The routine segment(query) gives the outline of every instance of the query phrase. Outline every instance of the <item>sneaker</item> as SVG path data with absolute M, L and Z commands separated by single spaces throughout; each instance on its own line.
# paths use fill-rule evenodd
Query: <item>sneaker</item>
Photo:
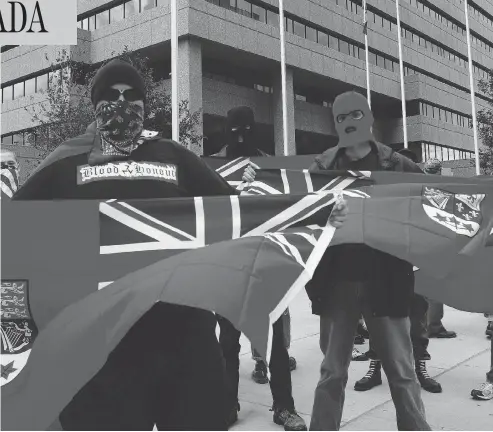
M 447 330 L 443 327 L 437 331 L 431 332 L 429 333 L 428 337 L 431 338 L 453 338 L 457 337 L 457 336 L 456 332 Z
M 491 337 L 489 338 L 493 337 L 493 321 L 489 321 L 485 332 L 486 336 Z
M 354 389 L 357 391 L 366 391 L 371 389 L 377 386 L 382 384 L 381 375 L 381 362 L 377 360 L 371 360 L 369 369 L 366 375 L 361 379 L 355 383 Z
M 291 372 L 295 370 L 296 370 L 297 366 L 297 362 L 295 358 L 290 356 L 289 359 L 289 367 Z
M 257 361 L 255 365 L 255 367 L 252 373 L 252 380 L 258 384 L 265 384 L 269 382 L 267 374 L 267 369 L 266 364 L 262 361 Z
M 433 393 L 441 393 L 442 389 L 441 385 L 437 381 L 430 377 L 427 371 L 426 367 L 426 363 L 423 359 L 416 362 L 416 372 L 418 380 L 422 388 L 427 391 Z
M 352 361 L 368 361 L 369 359 L 366 352 L 365 353 L 361 353 L 358 349 L 353 347 L 352 356 Z
M 358 334 L 357 334 L 354 339 L 354 344 L 357 345 L 361 345 L 365 343 L 365 338 L 362 336 Z
M 481 400 L 489 400 L 493 399 L 493 383 L 486 382 L 482 384 L 481 385 L 479 389 L 474 389 L 471 391 L 471 395 L 474 399 Z
M 238 420 L 238 413 L 240 410 L 240 406 L 239 401 L 229 412 L 227 415 L 227 423 L 228 431 Z
M 306 431 L 307 429 L 305 422 L 301 416 L 299 416 L 295 410 L 290 410 L 283 408 L 273 408 L 272 411 L 274 411 L 273 418 L 274 423 L 278 425 L 284 426 L 284 431 Z
M 369 339 L 369 333 L 364 323 L 359 322 L 358 324 L 357 331 L 357 335 L 359 335 L 363 337 L 365 339 Z

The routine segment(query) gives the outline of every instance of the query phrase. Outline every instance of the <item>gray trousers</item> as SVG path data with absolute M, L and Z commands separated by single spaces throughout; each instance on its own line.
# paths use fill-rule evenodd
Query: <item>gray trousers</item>
M 315 391 L 315 396 L 310 426 L 310 430 L 339 430 L 342 417 L 349 366 L 351 359 L 354 337 L 359 319 L 362 313 L 372 338 L 372 343 L 378 353 L 388 380 L 392 398 L 396 409 L 398 430 L 431 430 L 425 419 L 425 411 L 421 396 L 421 391 L 414 368 L 413 351 L 410 336 L 410 323 L 408 318 L 374 317 L 367 305 L 368 287 L 363 283 L 340 282 L 331 293 L 326 313 L 320 319 L 320 345 L 324 358 L 321 367 L 321 376 Z

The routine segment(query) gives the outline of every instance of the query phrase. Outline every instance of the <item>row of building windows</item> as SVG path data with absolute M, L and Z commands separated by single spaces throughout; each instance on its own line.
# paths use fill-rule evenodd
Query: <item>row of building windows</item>
M 0 53 L 2 53 L 13 49 L 19 46 L 17 45 L 2 45 L 0 48 Z
M 125 19 L 131 16 L 153 8 L 165 4 L 165 0 L 127 0 L 108 9 L 102 10 L 100 12 L 86 16 L 78 21 L 78 27 L 85 30 L 92 31 L 104 27 L 108 25 Z
M 420 102 L 420 114 L 425 116 L 456 125 L 458 126 L 472 128 L 472 124 L 471 117 L 427 103 L 423 102 Z
M 15 133 L 2 135 L 1 140 L 1 145 L 26 146 L 33 146 L 35 143 L 35 134 L 33 129 L 22 131 L 18 131 Z
M 473 3 L 469 2 L 468 6 L 472 15 L 480 22 L 486 25 L 493 27 L 493 17 L 484 11 L 479 8 L 478 6 Z
M 426 143 L 422 143 L 421 147 L 422 151 L 422 162 L 435 158 L 444 161 L 448 161 L 466 159 L 470 159 L 474 157 L 474 153 L 472 152 L 434 144 Z
M 55 70 L 57 71 L 46 72 L 14 84 L 5 86 L 1 90 L 1 101 L 2 103 L 14 100 L 40 92 L 42 92 L 48 88 L 50 84 L 61 79 L 61 74 L 60 70 Z

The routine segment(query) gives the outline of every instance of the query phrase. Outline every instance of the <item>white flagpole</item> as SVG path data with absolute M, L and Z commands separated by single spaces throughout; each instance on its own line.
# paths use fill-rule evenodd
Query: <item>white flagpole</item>
M 366 69 L 367 91 L 367 98 L 370 109 L 371 109 L 371 100 L 370 79 L 370 72 L 369 55 L 368 34 L 367 29 L 368 31 L 367 22 L 367 7 L 366 0 L 363 0 L 363 17 L 364 25 L 365 47 L 365 53 Z
M 404 148 L 408 149 L 407 124 L 406 102 L 405 97 L 404 72 L 402 46 L 401 31 L 399 7 L 399 0 L 396 0 L 397 28 L 398 34 L 399 63 L 400 65 L 400 76 L 401 98 L 402 110 L 403 126 Z
M 465 9 L 466 31 L 467 40 L 468 58 L 469 71 L 470 89 L 472 110 L 473 130 L 474 141 L 475 151 L 475 156 L 476 174 L 480 175 L 479 147 L 478 139 L 477 126 L 477 122 L 475 102 L 474 80 L 473 73 L 472 53 L 468 14 L 468 1 L 466 0 L 464 2 Z
M 280 31 L 281 57 L 281 80 L 282 102 L 283 131 L 284 151 L 284 155 L 287 156 L 289 152 L 288 147 L 288 126 L 287 105 L 287 101 L 286 68 L 285 40 L 285 32 L 284 9 L 283 0 L 279 0 L 279 9 Z
M 177 142 L 179 142 L 179 113 L 178 90 L 178 42 L 177 19 L 177 0 L 170 0 L 171 12 L 171 89 L 172 87 L 171 96 L 172 120 L 172 139 Z

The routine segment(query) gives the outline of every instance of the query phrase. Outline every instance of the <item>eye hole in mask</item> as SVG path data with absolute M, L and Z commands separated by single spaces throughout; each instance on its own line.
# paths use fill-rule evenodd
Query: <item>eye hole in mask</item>
M 337 116 L 337 122 L 340 123 L 341 123 L 345 121 L 347 117 L 351 117 L 351 119 L 355 120 L 359 120 L 363 118 L 364 117 L 364 113 L 360 110 L 355 110 L 348 114 L 341 114 Z
M 109 88 L 104 91 L 100 100 L 104 100 L 114 102 L 119 99 L 122 94 L 127 102 L 134 102 L 139 100 L 143 100 L 141 93 L 136 89 L 132 89 L 120 90 L 112 88 Z

